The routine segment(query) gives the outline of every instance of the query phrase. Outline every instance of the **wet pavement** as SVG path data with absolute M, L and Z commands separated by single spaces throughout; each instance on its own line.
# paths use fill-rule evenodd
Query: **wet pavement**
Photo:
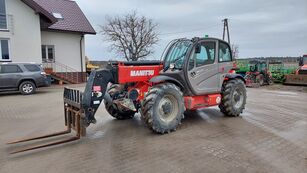
M 39 142 L 31 142 L 22 145 L 8 146 L 4 143 L 10 140 L 22 137 L 30 137 L 65 129 L 63 123 L 62 87 L 42 89 L 38 94 L 30 96 L 24 96 L 12 94 L 0 96 L 0 173 L 32 172 L 56 173 L 83 172 L 179 172 L 273 172 L 298 172 L 307 173 L 307 93 L 287 91 L 278 91 L 263 89 L 248 89 L 248 99 L 247 108 L 240 118 L 225 118 L 216 107 L 199 111 L 193 115 L 186 116 L 180 128 L 174 133 L 163 135 L 154 134 L 143 125 L 138 114 L 133 120 L 117 121 L 107 114 L 103 105 L 97 113 L 97 124 L 89 127 L 87 136 L 76 142 L 50 148 L 14 155 L 8 155 L 12 150 L 43 143 Z M 54 139 L 62 139 L 70 136 L 68 135 Z

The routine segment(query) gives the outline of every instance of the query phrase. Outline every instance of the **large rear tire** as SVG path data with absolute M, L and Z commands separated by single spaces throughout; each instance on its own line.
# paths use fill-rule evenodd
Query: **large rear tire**
M 180 125 L 182 120 L 184 117 L 184 112 L 185 108 L 184 105 L 183 94 L 179 88 L 175 85 L 170 83 L 164 83 L 152 87 L 146 95 L 142 103 L 141 113 L 141 117 L 143 121 L 147 126 L 150 129 L 157 133 L 163 134 L 168 133 L 175 130 Z
M 223 84 L 222 93 L 222 100 L 219 106 L 220 109 L 222 113 L 223 113 L 227 116 L 232 117 L 236 117 L 240 115 L 243 111 L 245 109 L 246 101 L 246 90 L 245 85 L 243 81 L 239 79 L 235 79 L 226 82 Z
M 135 113 L 134 111 L 122 111 L 119 109 L 118 109 L 117 105 L 112 102 L 107 102 L 109 101 L 104 100 L 105 106 L 106 109 L 109 114 L 113 117 L 119 120 L 123 120 L 130 119 L 134 117 Z M 117 93 L 118 95 L 122 90 L 121 86 L 117 84 L 112 84 L 114 85 L 111 85 L 107 92 L 111 97 L 113 100 Z

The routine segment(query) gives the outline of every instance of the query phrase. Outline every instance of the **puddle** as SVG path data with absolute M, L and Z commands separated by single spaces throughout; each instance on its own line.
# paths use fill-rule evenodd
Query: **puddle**
M 211 116 L 207 116 L 209 115 L 204 112 L 199 110 L 197 110 L 198 115 L 203 119 L 210 123 L 214 123 L 216 121 L 211 118 L 209 117 Z
M 103 131 L 96 131 L 95 133 L 89 136 L 89 139 L 95 139 L 102 138 L 104 136 L 105 132 Z
M 283 91 L 265 91 L 268 93 L 273 93 L 278 95 L 281 96 L 287 95 L 288 96 L 296 96 L 299 94 L 295 92 Z

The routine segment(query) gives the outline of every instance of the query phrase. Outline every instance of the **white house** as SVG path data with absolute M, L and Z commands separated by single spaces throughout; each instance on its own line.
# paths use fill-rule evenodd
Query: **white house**
M 85 54 L 84 35 L 89 34 L 97 34 L 79 7 L 76 2 L 68 0 L 0 0 L 0 62 L 31 62 L 42 63 L 46 69 L 46 71 L 58 78 L 63 78 L 72 83 L 77 83 L 72 76 L 72 73 L 82 74 L 85 70 Z

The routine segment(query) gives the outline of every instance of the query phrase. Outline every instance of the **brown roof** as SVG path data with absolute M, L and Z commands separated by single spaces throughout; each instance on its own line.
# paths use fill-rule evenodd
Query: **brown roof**
M 57 22 L 57 19 L 51 14 L 46 10 L 40 6 L 32 0 L 20 0 L 22 1 L 26 4 L 36 12 L 45 17 L 46 20 L 47 18 L 48 22 L 53 23 Z
M 52 21 L 52 25 L 48 26 L 48 29 L 52 30 L 65 31 L 73 32 L 77 32 L 85 34 L 96 34 L 95 30 L 93 28 L 88 20 L 75 1 L 65 0 L 22 0 L 31 7 L 30 5 L 34 6 L 34 8 L 32 7 L 36 12 L 38 8 L 42 10 L 37 12 L 39 12 Z M 56 19 L 53 15 L 53 13 L 59 13 L 62 15 L 63 19 Z M 53 22 L 52 18 L 57 20 Z

